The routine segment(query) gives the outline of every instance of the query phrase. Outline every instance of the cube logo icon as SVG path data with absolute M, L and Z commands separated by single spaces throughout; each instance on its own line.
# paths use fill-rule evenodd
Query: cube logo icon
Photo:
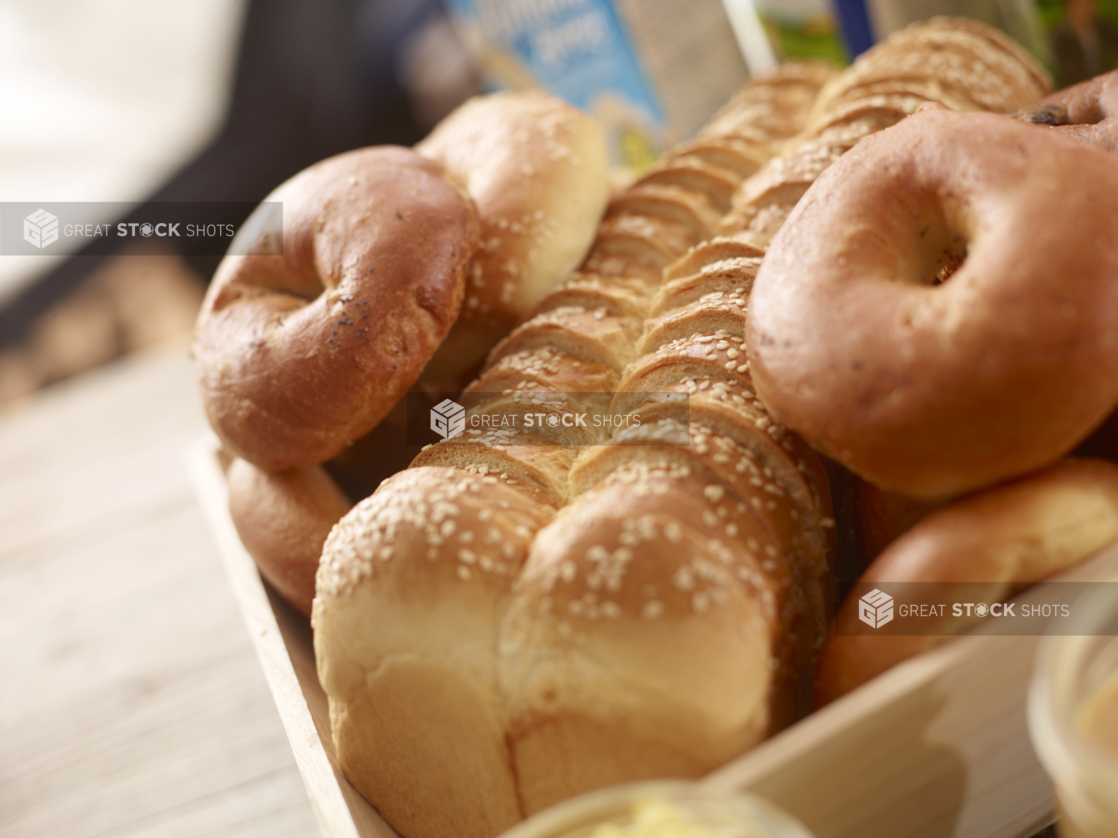
M 864 623 L 875 629 L 879 628 L 893 620 L 894 612 L 894 598 L 878 589 L 874 589 L 859 599 L 859 619 Z
M 24 219 L 23 236 L 25 241 L 41 249 L 58 240 L 58 218 L 44 209 L 39 209 Z
M 463 433 L 465 426 L 465 408 L 450 399 L 446 399 L 430 410 L 430 426 L 433 431 L 445 439 L 457 437 Z

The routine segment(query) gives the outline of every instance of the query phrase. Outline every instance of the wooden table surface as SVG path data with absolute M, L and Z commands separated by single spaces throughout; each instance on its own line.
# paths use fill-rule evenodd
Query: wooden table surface
M 274 704 L 185 471 L 185 452 L 206 430 L 189 361 L 181 349 L 123 361 L 54 388 L 18 410 L 0 414 L 0 643 L 4 663 L 0 683 L 0 836 L 68 837 L 319 836 L 319 830 Z

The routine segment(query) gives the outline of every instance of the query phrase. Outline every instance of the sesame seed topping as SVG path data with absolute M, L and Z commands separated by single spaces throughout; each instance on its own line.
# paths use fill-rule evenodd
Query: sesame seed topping
M 695 585 L 694 575 L 688 567 L 684 566 L 679 568 L 673 576 L 673 585 L 678 589 L 682 591 L 690 591 Z

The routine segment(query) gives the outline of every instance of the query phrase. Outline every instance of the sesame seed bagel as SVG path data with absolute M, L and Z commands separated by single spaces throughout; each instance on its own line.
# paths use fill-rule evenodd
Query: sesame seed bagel
M 193 349 L 207 417 L 228 451 L 268 471 L 322 464 L 370 431 L 392 408 L 418 376 L 455 321 L 462 302 L 469 261 L 479 242 L 479 222 L 471 199 L 447 179 L 441 166 L 402 147 L 377 147 L 342 154 L 316 164 L 280 186 L 266 200 L 283 204 L 282 231 L 262 229 L 260 243 L 267 244 L 282 235 L 282 251 L 226 256 L 214 276 L 199 316 Z
M 748 346 L 755 388 L 774 418 L 859 475 L 888 491 L 928 499 L 958 494 L 1050 464 L 1088 435 L 1118 403 L 1118 208 L 1118 165 L 1112 155 L 1001 116 L 926 110 L 858 144 L 817 180 L 774 240 L 754 285 L 748 317 Z
M 207 411 L 227 450 L 276 475 L 255 474 L 243 460 L 231 473 L 231 507 L 241 536 L 262 571 L 284 597 L 306 613 L 314 593 L 314 574 L 326 532 L 323 509 L 332 509 L 335 521 L 345 510 L 335 497 L 363 498 L 417 455 L 419 446 L 400 444 L 406 432 L 405 388 L 414 394 L 457 392 L 475 375 L 486 354 L 549 289 L 570 274 L 588 250 L 609 195 L 606 155 L 600 131 L 587 116 L 555 97 L 534 91 L 477 97 L 450 114 L 414 152 L 397 148 L 368 149 L 324 161 L 283 184 L 268 200 L 283 203 L 284 230 L 269 221 L 270 204 L 245 226 L 257 236 L 251 256 L 230 256 L 222 263 L 200 317 L 195 348 Z M 288 518 L 275 527 L 272 512 L 285 508 Z
M 461 315 L 443 348 L 432 362 L 435 374 L 444 377 L 453 370 L 476 369 L 494 343 L 580 264 L 590 247 L 609 196 L 608 158 L 604 138 L 590 117 L 557 97 L 539 91 L 529 90 L 478 96 L 461 105 L 416 146 L 417 152 L 444 165 L 449 175 L 464 187 L 477 206 L 481 225 L 481 244 L 470 269 Z

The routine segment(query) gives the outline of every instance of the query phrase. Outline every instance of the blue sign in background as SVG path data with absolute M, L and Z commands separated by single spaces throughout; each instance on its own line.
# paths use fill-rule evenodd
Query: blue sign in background
M 460 25 L 483 32 L 485 38 L 500 43 L 540 85 L 584 110 L 592 111 L 596 97 L 608 90 L 645 112 L 650 122 L 662 126 L 665 118 L 661 105 L 634 48 L 626 27 L 611 0 L 572 0 L 568 2 L 545 3 L 520 0 L 445 0 Z

